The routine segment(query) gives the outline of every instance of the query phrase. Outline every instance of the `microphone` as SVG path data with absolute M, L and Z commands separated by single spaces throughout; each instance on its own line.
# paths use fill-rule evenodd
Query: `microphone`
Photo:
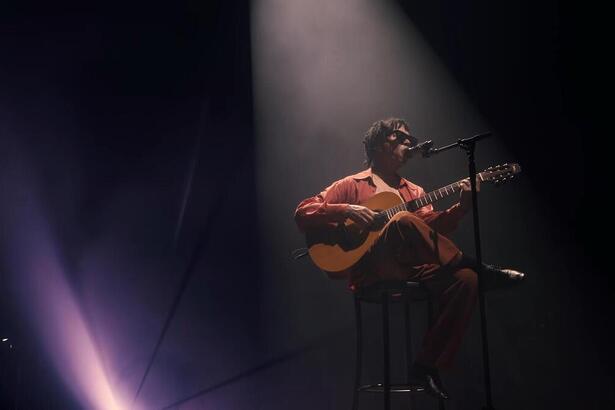
M 406 148 L 404 155 L 408 158 L 410 158 L 416 154 L 420 152 L 421 156 L 424 158 L 431 156 L 432 152 L 433 140 L 428 140 L 421 143 L 415 145 L 411 147 Z

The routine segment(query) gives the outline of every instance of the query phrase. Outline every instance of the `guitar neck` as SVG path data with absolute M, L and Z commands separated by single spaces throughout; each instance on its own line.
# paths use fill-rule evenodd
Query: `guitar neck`
M 460 191 L 462 181 L 458 181 L 430 192 L 419 198 L 398 205 L 383 211 L 387 216 L 391 217 L 397 213 L 403 211 L 408 211 L 413 212 L 421 208 Z M 483 181 L 483 173 L 478 173 L 477 176 L 479 180 Z
M 423 196 L 411 201 L 405 203 L 404 205 L 406 209 L 412 212 L 417 210 L 423 207 L 431 204 L 460 191 L 461 189 L 461 180 L 451 184 L 440 188 L 435 190 L 428 193 Z

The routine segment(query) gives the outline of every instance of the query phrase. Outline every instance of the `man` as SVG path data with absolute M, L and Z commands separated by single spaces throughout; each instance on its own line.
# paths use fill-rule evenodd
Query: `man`
M 415 212 L 398 212 L 385 226 L 376 242 L 348 274 L 352 291 L 386 280 L 409 280 L 421 282 L 434 294 L 438 309 L 434 323 L 425 336 L 422 349 L 413 366 L 413 377 L 424 386 L 427 392 L 439 398 L 449 398 L 439 379 L 438 370 L 450 367 L 461 342 L 477 300 L 477 280 L 476 265 L 471 258 L 467 257 L 445 236 L 455 230 L 461 218 L 471 210 L 472 206 L 470 183 L 468 179 L 461 182 L 460 201 L 445 211 L 434 211 L 432 204 L 419 209 Z M 296 209 L 295 220 L 302 231 L 332 227 L 349 219 L 362 227 L 367 227 L 374 222 L 376 213 L 360 204 L 376 194 L 386 191 L 396 193 L 405 203 L 426 194 L 421 187 L 399 176 L 398 171 L 408 158 L 409 148 L 418 142 L 410 133 L 408 124 L 403 119 L 389 118 L 374 123 L 367 132 L 364 141 L 368 169 L 335 182 L 318 195 L 302 201 Z M 525 274 L 484 264 L 481 268 L 487 289 L 522 282 Z

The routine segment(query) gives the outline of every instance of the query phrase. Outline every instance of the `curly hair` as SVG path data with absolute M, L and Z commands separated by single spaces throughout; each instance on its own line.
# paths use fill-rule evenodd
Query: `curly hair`
M 366 157 L 364 164 L 371 167 L 373 163 L 373 156 L 376 149 L 384 143 L 387 136 L 391 134 L 395 130 L 403 126 L 408 129 L 410 129 L 406 121 L 399 118 L 393 117 L 377 121 L 370 127 L 366 133 L 363 141 Z M 411 143 L 416 145 L 416 140 L 411 137 Z

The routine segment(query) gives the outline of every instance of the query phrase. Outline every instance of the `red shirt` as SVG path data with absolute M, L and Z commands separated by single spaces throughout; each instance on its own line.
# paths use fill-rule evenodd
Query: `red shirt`
M 344 178 L 333 183 L 318 195 L 304 200 L 299 204 L 295 212 L 295 220 L 299 228 L 304 231 L 314 228 L 321 228 L 329 225 L 333 226 L 338 222 L 342 222 L 346 219 L 345 214 L 349 204 L 361 204 L 375 194 L 376 187 L 372 179 L 372 172 L 371 168 Z M 460 220 L 466 212 L 458 203 L 444 211 L 434 211 L 433 206 L 428 205 L 417 210 L 413 213 L 421 218 L 434 229 L 442 234 L 447 234 L 455 230 Z M 423 188 L 401 177 L 397 188 L 403 200 L 407 202 L 425 195 Z

